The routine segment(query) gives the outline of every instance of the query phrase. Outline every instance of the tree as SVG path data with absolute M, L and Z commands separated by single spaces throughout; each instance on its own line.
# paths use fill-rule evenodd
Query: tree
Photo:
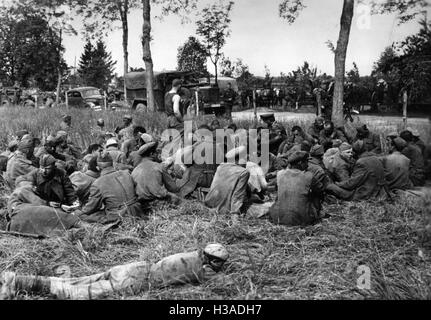
M 431 27 L 425 20 L 420 21 L 421 28 L 417 34 L 409 36 L 403 41 L 385 49 L 378 60 L 374 65 L 372 75 L 377 78 L 385 80 L 387 84 L 393 88 L 398 92 L 403 88 L 407 88 L 409 92 L 409 99 L 415 101 L 420 101 L 429 97 L 429 89 L 431 85 Z
M 57 69 L 60 68 L 62 77 L 67 71 L 67 67 L 64 61 L 58 53 L 64 50 L 60 40 L 56 32 L 49 26 L 48 22 L 40 12 L 30 7 L 24 7 L 13 6 L 0 8 L 0 37 L 2 41 L 0 48 L 0 75 L 4 82 L 12 84 L 17 81 L 20 85 L 25 87 L 33 83 L 39 88 L 43 90 L 54 90 L 57 78 Z
M 128 15 L 131 9 L 139 7 L 139 0 L 133 0 L 72 0 L 71 4 L 75 9 L 77 14 L 84 16 L 84 24 L 86 36 L 92 35 L 101 36 L 102 33 L 112 30 L 116 28 L 115 22 L 121 21 L 123 56 L 123 74 L 126 75 L 129 70 L 128 61 Z M 127 91 L 124 83 L 124 93 L 125 101 L 127 101 Z
M 347 81 L 352 83 L 354 84 L 358 84 L 360 80 L 360 77 L 359 70 L 355 62 L 353 62 L 353 68 L 349 71 L 346 74 Z
M 230 34 L 229 25 L 231 21 L 229 16 L 235 2 L 229 1 L 226 5 L 221 1 L 217 4 L 213 4 L 208 6 L 203 9 L 199 19 L 196 23 L 197 27 L 196 33 L 201 36 L 206 47 L 210 59 L 214 66 L 215 72 L 215 82 L 217 85 L 218 71 L 218 63 L 222 54 L 221 50 L 225 44 L 227 36 L 228 38 Z
M 183 45 L 178 48 L 177 59 L 178 67 L 177 67 L 179 71 L 190 71 L 197 72 L 201 76 L 208 76 L 207 65 L 207 52 L 205 47 L 199 42 L 200 41 L 191 35 Z
M 142 0 L 142 10 L 143 16 L 142 37 L 143 59 L 147 75 L 146 77 L 147 99 L 147 109 L 151 111 L 155 111 L 154 86 L 154 78 L 153 65 L 150 42 L 151 40 L 151 3 L 162 6 L 162 15 L 167 15 L 172 13 L 181 15 L 190 13 L 190 11 L 196 8 L 196 0 Z
M 84 47 L 84 51 L 80 59 L 79 64 L 78 73 L 83 82 L 83 84 L 97 87 L 106 90 L 114 76 L 114 68 L 115 62 L 112 61 L 111 54 L 106 51 L 106 47 L 103 41 L 99 39 L 94 48 L 89 39 Z
M 343 112 L 344 76 L 345 72 L 345 67 L 346 53 L 348 45 L 350 33 L 350 29 L 354 10 L 354 0 L 343 0 L 343 8 L 340 23 L 340 29 L 339 36 L 335 50 L 334 64 L 335 66 L 335 81 L 333 101 L 332 119 L 337 126 L 344 125 Z M 399 20 L 402 23 L 410 20 L 428 6 L 427 0 L 387 0 L 385 1 L 371 1 L 373 9 L 372 12 L 376 14 L 381 14 L 395 12 L 400 13 Z M 280 17 L 287 20 L 290 24 L 294 22 L 299 15 L 299 12 L 305 8 L 302 0 L 282 0 L 279 7 L 279 13 Z M 328 44 L 331 48 L 330 43 Z

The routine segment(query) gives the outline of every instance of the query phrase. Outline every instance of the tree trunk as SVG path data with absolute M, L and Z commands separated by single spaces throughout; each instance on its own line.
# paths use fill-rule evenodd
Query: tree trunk
M 62 33 L 62 29 L 60 29 L 59 45 L 58 52 L 58 64 L 57 69 L 58 79 L 56 91 L 56 107 L 58 107 L 59 106 L 60 98 L 61 80 L 62 78 L 61 65 L 61 51 Z
M 128 0 L 125 0 L 124 5 L 120 12 L 121 16 L 122 23 L 122 27 L 123 35 L 122 33 L 123 41 L 123 57 L 124 61 L 123 66 L 124 69 L 123 74 L 123 81 L 124 99 L 127 104 L 128 104 L 127 95 L 126 83 L 125 79 L 128 72 L 128 9 L 129 3 L 128 5 Z
M 147 103 L 147 111 L 155 111 L 154 83 L 153 63 L 151 53 L 150 43 L 151 37 L 151 13 L 150 0 L 142 0 L 143 8 L 143 34 L 142 39 L 143 55 L 143 59 L 145 64 L 146 74 Z
M 354 0 L 344 0 L 343 8 L 340 23 L 340 31 L 336 49 L 334 63 L 335 61 L 335 79 L 333 99 L 332 120 L 337 128 L 344 125 L 343 106 L 344 86 L 345 68 L 346 54 L 348 45 L 351 26 L 354 10 Z

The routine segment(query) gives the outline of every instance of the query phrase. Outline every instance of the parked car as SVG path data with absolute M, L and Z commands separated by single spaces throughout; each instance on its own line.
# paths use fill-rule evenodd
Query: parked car
M 104 97 L 99 89 L 94 87 L 79 87 L 67 91 L 67 102 L 69 107 L 86 108 L 99 109 L 105 107 L 105 102 Z

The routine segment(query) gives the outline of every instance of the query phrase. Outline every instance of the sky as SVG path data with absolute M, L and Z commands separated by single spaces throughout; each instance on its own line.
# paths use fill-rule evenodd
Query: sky
M 305 8 L 294 23 L 290 25 L 278 15 L 278 7 L 281 0 L 236 0 L 231 15 L 231 34 L 222 50 L 226 56 L 233 60 L 240 58 L 248 65 L 251 73 L 260 76 L 265 75 L 265 64 L 269 69 L 272 76 L 278 76 L 281 72 L 288 73 L 307 61 L 322 73 L 333 74 L 334 70 L 333 54 L 325 43 L 329 40 L 336 44 L 343 0 L 304 0 Z M 398 26 L 395 14 L 368 16 L 366 6 L 356 5 L 347 55 L 346 70 L 350 70 L 354 61 L 359 69 L 360 75 L 369 75 L 375 62 L 385 48 L 394 42 L 403 40 L 407 36 L 415 33 L 420 29 L 417 20 Z M 155 71 L 176 69 L 176 57 L 178 47 L 184 44 L 188 37 L 196 33 L 196 14 L 190 16 L 190 23 L 182 24 L 179 16 L 169 16 L 162 19 L 152 19 L 152 37 L 151 48 Z M 129 66 L 134 67 L 143 67 L 141 40 L 142 30 L 142 12 L 134 9 L 129 16 Z M 122 33 L 120 29 L 109 33 L 105 41 L 108 49 L 112 54 L 113 60 L 117 62 L 115 71 L 121 76 L 123 70 Z M 79 59 L 83 51 L 84 41 L 81 36 L 65 36 L 64 42 L 66 62 L 71 66 L 78 65 Z M 210 0 L 200 0 L 197 12 Z M 161 8 L 153 7 L 152 12 L 153 16 L 157 16 Z M 78 16 L 74 26 L 79 29 Z M 207 70 L 214 72 L 210 62 Z

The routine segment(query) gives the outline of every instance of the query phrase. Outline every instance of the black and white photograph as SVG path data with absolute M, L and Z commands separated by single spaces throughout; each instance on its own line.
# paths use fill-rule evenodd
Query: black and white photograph
M 141 300 L 164 303 L 147 309 L 161 318 L 262 318 L 275 310 L 270 304 L 295 300 L 430 300 L 431 292 L 431 0 L 0 0 L 0 300 Z

